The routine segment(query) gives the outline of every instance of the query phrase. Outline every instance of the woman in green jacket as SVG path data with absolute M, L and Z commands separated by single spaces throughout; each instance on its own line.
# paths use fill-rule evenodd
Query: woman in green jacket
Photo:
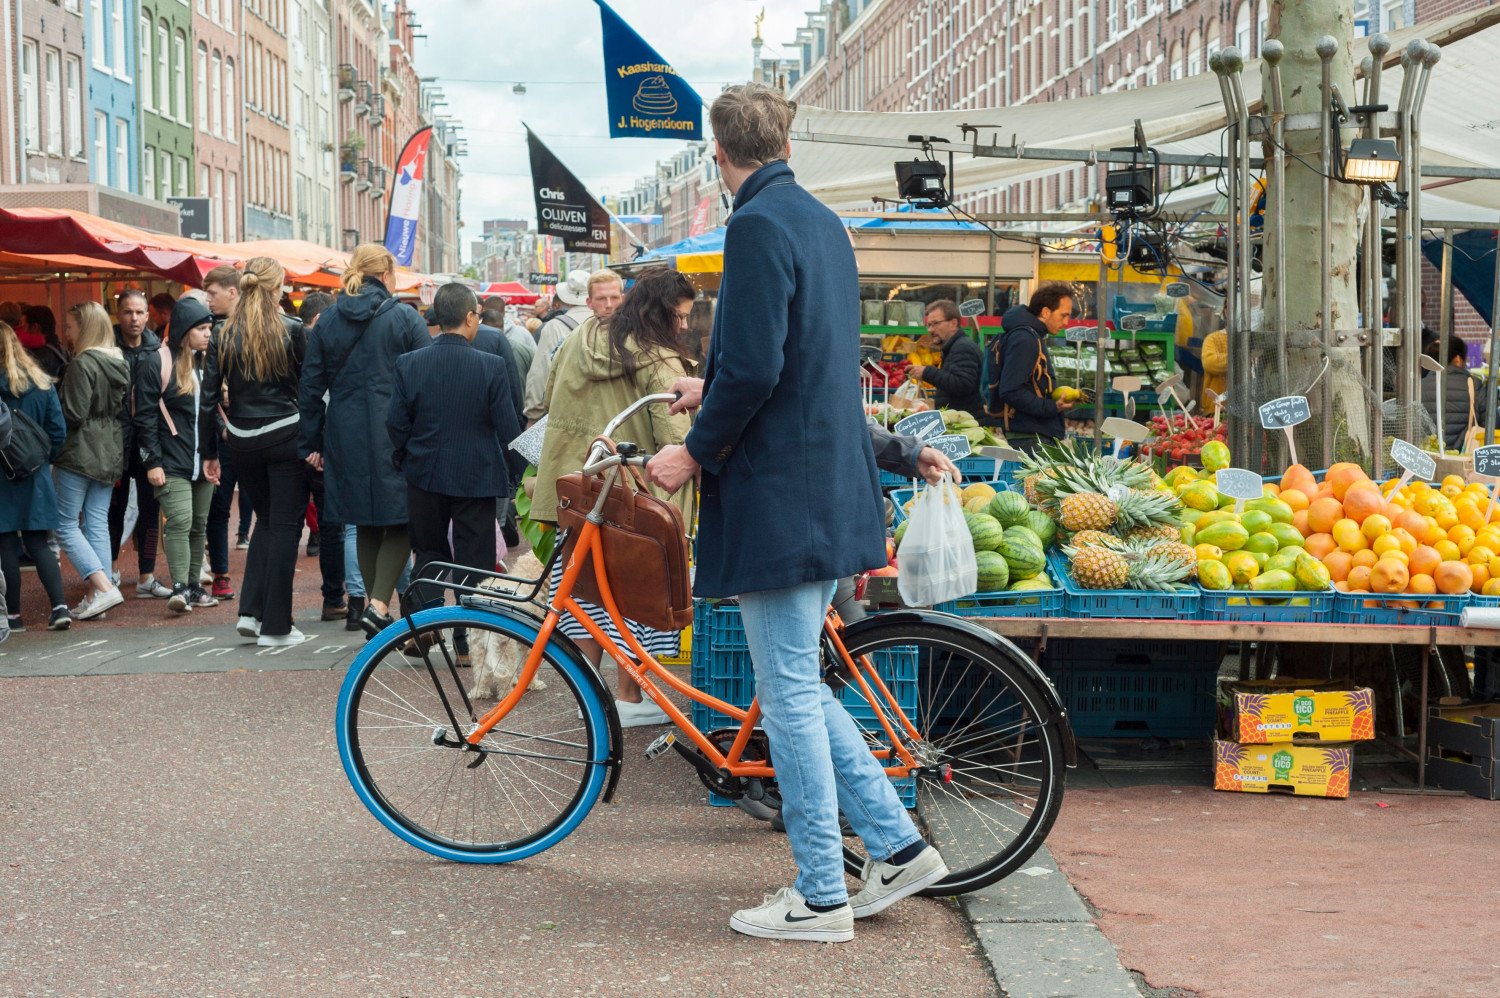
M 96 619 L 124 600 L 108 574 L 111 558 L 108 513 L 114 483 L 125 470 L 124 431 L 127 418 L 126 395 L 130 381 L 127 363 L 115 340 L 109 317 L 100 303 L 89 301 L 71 306 L 65 320 L 74 355 L 59 390 L 68 438 L 54 464 L 54 480 L 58 496 L 59 516 L 58 541 L 63 551 L 90 588 L 72 614 L 76 620 Z

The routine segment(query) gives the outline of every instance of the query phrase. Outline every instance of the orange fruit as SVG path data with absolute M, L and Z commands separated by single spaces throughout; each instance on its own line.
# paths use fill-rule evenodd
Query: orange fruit
M 1472 504 L 1463 503 L 1455 506 L 1457 523 L 1464 525 L 1475 531 L 1483 529 L 1487 524 L 1484 512 Z M 1445 529 L 1451 529 L 1455 524 L 1450 522 Z M 1444 519 L 1440 517 L 1438 521 L 1439 525 L 1443 525 Z
M 1378 556 L 1377 562 L 1385 560 L 1393 560 L 1398 562 L 1404 566 L 1409 566 L 1410 560 L 1410 556 L 1404 551 L 1397 550 L 1390 551 L 1382 555 Z
M 1287 488 L 1280 491 L 1279 498 L 1295 511 L 1308 509 L 1311 501 L 1305 493 L 1297 489 Z
M 1377 487 L 1372 482 L 1357 482 L 1350 487 L 1343 498 L 1345 516 L 1361 523 L 1371 515 L 1383 512 L 1386 504 Z
M 1347 579 L 1353 567 L 1353 555 L 1343 550 L 1335 550 L 1330 552 L 1321 559 L 1324 565 L 1328 568 L 1331 580 L 1338 582 Z
M 1311 501 L 1308 510 L 1308 523 L 1313 533 L 1330 533 L 1334 523 L 1343 518 L 1343 507 L 1341 502 L 1332 498 L 1321 498 Z
M 1455 474 L 1450 474 L 1443 477 L 1439 485 L 1445 489 L 1451 487 L 1461 491 L 1465 488 L 1466 483 L 1462 476 Z
M 1490 547 L 1479 543 L 1476 538 L 1476 543 L 1465 556 L 1465 560 L 1471 565 L 1482 564 L 1488 564 L 1495 559 L 1495 551 Z
M 1392 533 L 1379 536 L 1372 542 L 1371 547 L 1377 557 L 1393 551 L 1401 551 L 1401 543 L 1399 537 Z
M 1440 526 L 1433 524 L 1428 527 L 1418 539 L 1421 543 L 1434 544 L 1438 541 L 1446 538 L 1446 531 Z
M 1441 557 L 1435 549 L 1426 545 L 1422 545 L 1415 548 L 1410 555 L 1410 569 L 1415 574 L 1431 576 L 1442 561 Z
M 1473 583 L 1474 576 L 1468 565 L 1462 562 L 1453 561 L 1440 564 L 1433 577 L 1439 592 L 1446 594 L 1455 594 L 1467 592 Z
M 1268 482 L 1263 482 L 1263 497 L 1274 498 L 1279 496 L 1282 487 L 1276 483 Z
M 1437 550 L 1444 561 L 1459 560 L 1462 556 L 1458 546 L 1450 540 L 1444 539 L 1433 544 L 1434 549 Z
M 1427 517 L 1412 511 L 1408 510 L 1400 513 L 1393 521 L 1394 526 L 1404 529 L 1415 536 L 1425 531 L 1428 524 Z
M 1392 535 L 1396 537 L 1399 543 L 1401 551 L 1409 555 L 1418 545 L 1417 539 L 1408 531 L 1398 529 L 1392 531 Z
M 1352 556 L 1352 563 L 1355 568 L 1361 567 L 1368 568 L 1372 567 L 1378 559 L 1378 555 L 1372 550 L 1367 549 L 1354 552 Z
M 1491 577 L 1491 573 L 1489 565 L 1485 564 L 1470 565 L 1474 580 L 1471 586 L 1471 591 L 1480 591 L 1487 584 Z
M 1480 593 L 1485 596 L 1500 596 L 1500 577 L 1494 577 L 1485 582 Z
M 1462 506 L 1458 506 L 1451 509 L 1443 509 L 1435 518 L 1436 524 L 1445 531 L 1458 523 L 1462 521 Z
M 1360 526 L 1351 519 L 1343 518 L 1335 523 L 1332 530 L 1332 535 L 1339 548 L 1351 552 L 1370 546 L 1369 542 L 1360 531 Z
M 1310 527 L 1308 509 L 1294 511 L 1292 522 L 1295 528 L 1305 537 L 1313 532 Z
M 1391 521 L 1382 513 L 1374 513 L 1367 516 L 1361 523 L 1361 531 L 1368 540 L 1372 541 L 1392 530 Z
M 1354 566 L 1346 580 L 1349 591 L 1368 591 L 1373 570 L 1371 566 Z
M 1440 492 L 1443 496 L 1451 499 L 1463 493 L 1463 490 L 1461 486 L 1445 484 L 1440 487 Z
M 1447 506 L 1451 505 L 1440 493 L 1429 491 L 1422 494 L 1413 504 L 1413 510 L 1425 516 L 1435 516 Z
M 1320 558 L 1339 547 L 1330 533 L 1322 532 L 1317 532 L 1307 536 L 1303 547 L 1314 557 Z
M 1370 589 L 1377 593 L 1394 594 L 1403 592 L 1409 581 L 1409 573 L 1406 566 L 1393 558 L 1384 558 L 1377 562 L 1370 575 Z
M 1289 489 L 1299 491 L 1306 495 L 1311 495 L 1316 489 L 1318 484 L 1311 471 L 1301 464 L 1293 464 L 1287 468 L 1281 479 L 1281 485 L 1283 493 Z
M 1349 592 L 1350 590 L 1349 584 L 1347 580 L 1341 580 L 1333 582 L 1333 585 L 1336 590 L 1340 592 Z
M 1368 477 L 1358 465 L 1347 462 L 1333 464 L 1328 470 L 1324 480 L 1330 485 L 1334 497 L 1342 501 L 1350 487 L 1358 482 L 1368 481 Z
M 1436 592 L 1436 585 L 1434 580 L 1430 575 L 1417 573 L 1410 576 L 1407 587 L 1406 592 L 1420 594 L 1432 594 Z

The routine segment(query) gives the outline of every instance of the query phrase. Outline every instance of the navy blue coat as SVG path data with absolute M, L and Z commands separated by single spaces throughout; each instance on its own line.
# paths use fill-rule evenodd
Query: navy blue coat
M 473 346 L 480 351 L 497 357 L 505 364 L 508 393 L 515 411 L 518 426 L 524 428 L 526 421 L 524 413 L 524 388 L 525 380 L 516 361 L 514 350 L 505 333 L 493 326 L 480 324 L 473 341 Z M 509 469 L 509 480 L 512 485 L 520 483 L 528 463 L 526 459 L 507 447 L 506 458 Z
M 393 391 L 385 422 L 396 463 L 408 482 L 430 493 L 463 498 L 507 497 L 509 478 L 504 451 L 520 432 L 503 359 L 484 353 L 459 335 L 441 335 L 433 340 L 432 348 L 400 357 L 396 364 Z
M 685 445 L 703 469 L 695 592 L 702 597 L 725 597 L 838 579 L 884 564 L 883 517 L 876 467 L 861 400 L 859 376 L 859 279 L 851 243 L 837 216 L 796 184 L 791 168 L 779 160 L 757 170 L 740 188 L 725 236 L 723 277 L 705 371 L 704 401 Z
M 49 463 L 28 478 L 13 483 L 0 474 L 0 534 L 26 530 L 55 530 L 59 524 L 58 504 L 52 476 L 52 468 Z M 0 371 L 0 403 L 29 417 L 46 432 L 52 443 L 50 459 L 55 460 L 68 436 L 60 402 L 55 387 L 42 391 L 34 387 L 17 397 L 11 393 L 4 373 Z
M 394 300 L 381 282 L 366 277 L 359 295 L 341 294 L 333 306 L 322 314 L 310 338 L 302 369 L 300 391 L 300 455 L 316 452 L 323 456 L 326 515 L 330 521 L 363 526 L 387 526 L 407 523 L 406 482 L 394 465 L 390 441 L 383 429 L 390 403 L 397 357 L 427 346 L 431 340 L 423 321 L 415 310 Z M 322 397 L 326 390 L 331 395 L 326 407 Z

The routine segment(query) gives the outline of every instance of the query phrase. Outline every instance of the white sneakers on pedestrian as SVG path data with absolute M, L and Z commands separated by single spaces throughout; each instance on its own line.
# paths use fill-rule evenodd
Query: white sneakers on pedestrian
M 173 591 L 150 574 L 139 579 L 135 589 L 137 599 L 147 599 L 156 598 L 167 599 L 172 596 Z
M 85 596 L 80 602 L 70 613 L 73 619 L 82 620 L 99 619 L 110 609 L 124 603 L 124 597 L 118 588 L 113 588 L 104 593 L 92 592 Z
M 850 901 L 854 918 L 865 918 L 882 911 L 897 901 L 916 893 L 946 876 L 949 871 L 938 851 L 930 845 L 904 866 L 896 866 L 886 862 L 874 861 L 866 863 L 863 887 Z
M 261 647 L 287 647 L 299 644 L 307 640 L 307 635 L 293 627 L 288 634 L 275 636 L 262 634 L 258 636 L 256 644 Z M 257 632 L 260 627 L 257 623 Z
M 261 626 L 260 621 L 250 616 L 242 616 L 237 619 L 236 630 L 241 636 L 249 638 L 259 638 Z
M 212 584 L 214 580 L 214 575 L 211 569 L 208 559 L 205 557 L 201 563 L 199 585 L 202 586 L 208 586 Z
M 805 899 L 793 887 L 785 887 L 766 897 L 762 906 L 735 912 L 730 921 L 731 928 L 739 933 L 760 938 L 825 942 L 847 942 L 854 938 L 854 915 L 848 903 L 828 912 L 816 912 L 807 907 Z
M 670 719 L 654 702 L 644 700 L 640 702 L 631 702 L 615 699 L 615 706 L 622 728 L 660 725 L 669 723 Z

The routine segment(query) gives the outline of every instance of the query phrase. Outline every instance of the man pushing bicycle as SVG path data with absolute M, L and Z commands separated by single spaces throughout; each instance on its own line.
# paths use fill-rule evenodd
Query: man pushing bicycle
M 712 598 L 738 597 L 754 668 L 756 689 L 776 768 L 784 823 L 799 872 L 794 885 L 731 917 L 733 930 L 757 937 L 841 942 L 853 939 L 853 920 L 874 914 L 948 875 L 941 855 L 924 841 L 853 719 L 821 680 L 820 633 L 837 580 L 885 563 L 882 501 L 858 386 L 858 277 L 852 247 L 838 218 L 797 184 L 788 163 L 795 105 L 771 88 L 753 84 L 728 88 L 710 109 L 719 167 L 736 203 L 725 236 L 723 279 L 696 423 L 683 445 L 664 448 L 647 466 L 648 478 L 674 492 L 702 471 L 695 595 Z M 841 809 L 871 857 L 862 891 L 848 897 L 838 816 Z M 699 403 L 686 383 L 679 410 Z

